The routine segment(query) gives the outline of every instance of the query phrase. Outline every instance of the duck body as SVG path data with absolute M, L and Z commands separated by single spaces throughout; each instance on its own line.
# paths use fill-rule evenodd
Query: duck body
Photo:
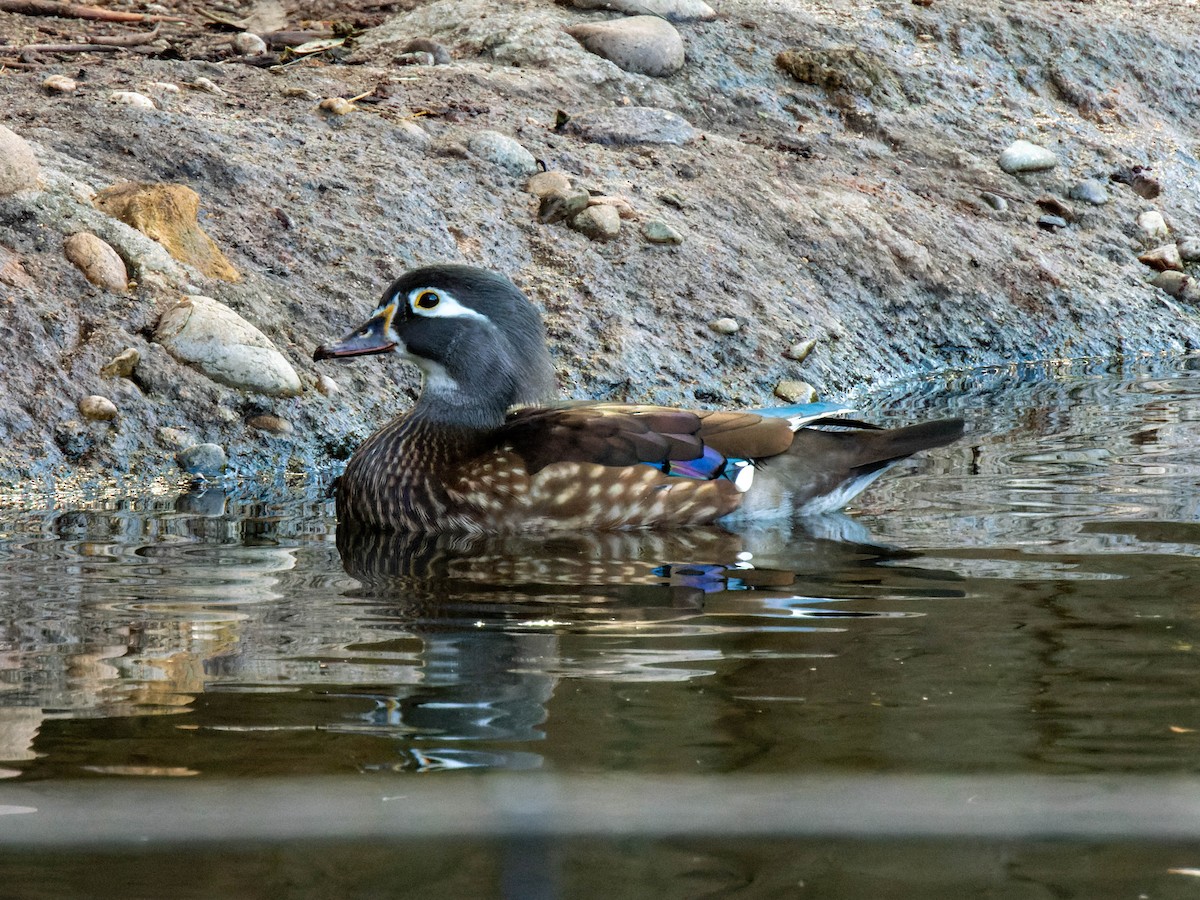
M 704 525 L 733 514 L 756 518 L 822 513 L 838 509 L 888 467 L 915 452 L 951 442 L 962 434 L 962 422 L 955 418 L 889 430 L 836 416 L 849 411 L 826 404 L 758 411 L 693 411 L 654 406 L 602 403 L 545 402 L 554 394 L 554 375 L 539 314 L 515 285 L 501 275 L 467 266 L 443 265 L 411 270 L 391 285 L 369 320 L 337 342 L 317 348 L 315 360 L 394 351 L 424 371 L 423 390 L 414 408 L 387 423 L 355 452 L 337 486 L 338 519 L 361 528 L 404 531 L 492 533 Z

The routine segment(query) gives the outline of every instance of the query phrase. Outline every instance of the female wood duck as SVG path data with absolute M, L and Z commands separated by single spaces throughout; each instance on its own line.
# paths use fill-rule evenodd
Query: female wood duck
M 890 465 L 918 451 L 950 443 L 962 435 L 963 421 L 954 418 L 889 430 L 830 415 L 845 412 L 828 404 L 757 411 L 689 411 L 654 406 L 583 402 L 545 402 L 555 394 L 555 378 L 540 314 L 509 278 L 465 265 L 435 265 L 406 272 L 389 287 L 371 318 L 340 340 L 317 348 L 314 360 L 394 352 L 422 369 L 425 384 L 415 407 L 378 430 L 355 452 L 338 484 L 338 518 L 357 527 L 424 532 L 500 532 L 602 529 L 703 524 L 734 514 L 757 517 L 828 512 L 840 508 Z

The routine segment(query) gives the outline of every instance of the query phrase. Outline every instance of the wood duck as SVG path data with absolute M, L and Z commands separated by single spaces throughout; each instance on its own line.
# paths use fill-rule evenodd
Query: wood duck
M 540 314 L 509 278 L 480 268 L 446 264 L 409 270 L 391 285 L 368 320 L 339 340 L 316 348 L 314 361 L 393 352 L 423 370 L 423 388 L 415 407 L 377 430 L 354 454 L 337 484 L 338 518 L 360 528 L 403 531 L 489 533 L 696 525 L 735 515 L 753 517 L 817 514 L 839 509 L 889 466 L 916 452 L 952 442 L 962 434 L 962 420 L 949 419 L 892 429 L 834 416 L 849 411 L 827 404 L 752 411 L 694 411 L 645 405 L 554 401 L 555 378 Z

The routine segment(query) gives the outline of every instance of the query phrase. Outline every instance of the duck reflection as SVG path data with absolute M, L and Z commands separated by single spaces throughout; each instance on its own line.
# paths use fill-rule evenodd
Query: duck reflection
M 873 543 L 863 527 L 842 515 L 775 528 L 737 532 L 711 526 L 676 530 L 509 536 L 390 533 L 340 526 L 336 541 L 345 570 L 362 585 L 348 594 L 363 603 L 370 628 L 419 639 L 421 683 L 401 687 L 399 694 L 380 698 L 369 727 L 411 736 L 403 766 L 422 768 L 477 765 L 524 768 L 541 763 L 531 752 L 463 750 L 460 742 L 525 742 L 541 740 L 554 690 L 563 677 L 590 676 L 614 681 L 687 680 L 707 675 L 722 653 L 712 635 L 760 630 L 835 631 L 829 600 L 863 598 L 819 596 L 820 585 L 863 584 L 868 569 L 879 581 L 882 563 L 914 559 L 914 553 Z M 855 611 L 846 618 L 872 614 Z

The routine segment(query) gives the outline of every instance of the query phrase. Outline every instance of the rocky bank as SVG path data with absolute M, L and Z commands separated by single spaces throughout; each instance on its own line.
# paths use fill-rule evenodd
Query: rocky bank
M 1033 359 L 1190 351 L 1200 340 L 1200 322 L 1189 268 L 1200 255 L 1200 163 L 1196 159 L 1200 10 L 1184 2 L 1060 2 L 684 0 L 439 0 L 344 4 L 234 0 L 219 8 L 169 0 L 105 8 L 167 18 L 156 23 L 113 23 L 0 11 L 0 263 L 0 337 L 7 349 L 0 396 L 0 483 L 125 474 L 147 479 L 190 472 L 311 470 L 344 459 L 370 431 L 412 399 L 415 373 L 379 357 L 341 366 L 311 363 L 312 348 L 361 320 L 401 269 L 442 259 L 506 271 L 544 310 L 565 395 L 688 405 L 763 405 L 815 386 L 824 397 L 930 370 Z M 84 40 L 99 48 L 87 53 L 27 48 Z

